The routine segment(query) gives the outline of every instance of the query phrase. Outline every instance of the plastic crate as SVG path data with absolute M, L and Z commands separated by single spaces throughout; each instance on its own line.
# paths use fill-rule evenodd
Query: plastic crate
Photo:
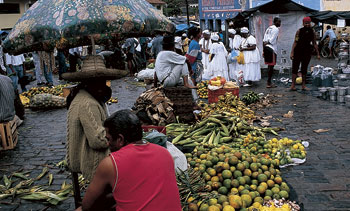
M 153 129 L 158 131 L 159 132 L 164 134 L 165 136 L 166 134 L 166 127 L 164 126 L 160 126 L 146 125 L 147 126 L 142 126 L 142 128 L 144 132 L 148 132 L 148 131 Z
M 2 123 L 0 123 L 0 134 L 1 144 L 2 150 L 7 150 L 15 148 L 16 144 L 17 146 L 18 139 L 18 135 L 16 122 L 13 119 L 13 121 Z
M 214 103 L 218 102 L 218 97 L 222 95 L 225 95 L 225 93 L 230 92 L 234 95 L 238 97 L 239 97 L 239 88 L 225 88 L 227 89 L 222 88 L 221 89 L 215 90 L 210 90 L 209 88 L 208 93 L 208 102 L 210 103 Z

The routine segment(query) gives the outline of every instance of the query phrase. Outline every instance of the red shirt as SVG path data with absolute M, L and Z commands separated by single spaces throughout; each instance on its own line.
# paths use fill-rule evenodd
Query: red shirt
M 154 144 L 149 143 L 142 145 L 138 145 L 130 144 L 122 148 L 118 151 L 111 153 L 112 162 L 117 170 L 117 177 L 113 189 L 113 195 L 117 205 L 116 210 L 120 211 L 147 210 L 153 211 L 160 210 L 181 210 L 181 204 L 175 175 L 174 162 L 169 152 L 164 148 Z

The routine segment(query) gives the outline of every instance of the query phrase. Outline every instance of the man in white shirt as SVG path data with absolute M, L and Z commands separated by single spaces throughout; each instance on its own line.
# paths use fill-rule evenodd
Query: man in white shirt
M 14 56 L 7 53 L 5 54 L 7 73 L 8 75 L 11 79 L 13 83 L 15 90 L 17 90 L 18 83 L 19 79 L 23 78 L 24 76 L 24 71 L 25 71 L 23 63 L 25 60 L 24 56 L 22 54 L 15 56 Z M 24 83 L 19 84 L 21 85 L 22 92 L 27 91 Z
M 328 25 L 327 28 L 327 30 L 323 36 L 321 40 L 322 42 L 327 36 L 329 37 L 329 41 L 328 45 L 329 51 L 330 52 L 329 57 L 332 57 L 332 49 L 335 45 L 336 41 L 336 36 L 334 31 L 332 30 L 330 25 Z
M 184 86 L 191 88 L 197 88 L 189 83 L 188 76 L 189 75 L 188 66 L 186 62 L 186 57 L 178 54 L 174 52 L 175 44 L 173 36 L 164 36 L 162 43 L 163 50 L 158 54 L 155 65 L 155 74 L 157 81 L 161 82 L 164 87 L 173 87 L 177 85 L 180 81 L 182 76 L 184 82 Z
M 281 25 L 281 19 L 277 17 L 275 17 L 273 21 L 274 25 L 269 26 L 266 31 L 264 36 L 263 43 L 264 48 L 263 50 L 263 54 L 265 62 L 268 66 L 268 73 L 267 88 L 275 88 L 276 86 L 271 82 L 274 68 L 275 64 L 276 66 L 277 54 L 277 43 L 279 31 L 278 27 L 279 28 Z

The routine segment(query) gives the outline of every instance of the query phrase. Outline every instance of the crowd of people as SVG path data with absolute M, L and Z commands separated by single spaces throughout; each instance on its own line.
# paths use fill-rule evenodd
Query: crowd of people
M 101 56 L 89 54 L 81 66 L 81 70 L 77 72 L 76 68 L 80 66 L 81 48 L 75 48 L 68 51 L 57 51 L 57 54 L 44 47 L 42 51 L 32 53 L 39 86 L 43 83 L 40 76 L 42 71 L 49 86 L 53 84 L 52 73 L 56 67 L 55 57 L 58 57 L 59 78 L 80 83 L 73 89 L 67 99 L 67 160 L 69 168 L 73 174 L 73 181 L 77 182 L 77 174 L 80 173 L 91 182 L 79 209 L 88 210 L 94 210 L 95 206 L 109 205 L 121 210 L 181 210 L 180 200 L 175 177 L 174 161 L 171 154 L 163 147 L 142 140 L 142 132 L 141 123 L 137 115 L 128 110 L 119 111 L 109 116 L 105 103 L 111 97 L 112 91 L 106 84 L 106 80 L 117 79 L 118 75 L 116 71 L 107 69 Z M 268 66 L 268 75 L 267 88 L 275 87 L 271 80 L 274 66 L 277 60 L 278 39 L 279 29 L 281 22 L 280 18 L 275 18 L 273 24 L 266 30 L 263 41 L 263 56 L 259 53 L 256 40 L 247 27 L 228 30 L 228 47 L 224 46 L 222 33 L 215 33 L 195 27 L 190 28 L 188 32 L 178 36 L 169 35 L 158 32 L 154 38 L 128 38 L 121 47 L 126 55 L 126 62 L 131 74 L 136 73 L 134 61 L 136 55 L 144 61 L 153 57 L 155 61 L 155 86 L 158 82 L 167 88 L 181 84 L 192 89 L 196 101 L 196 84 L 206 77 L 221 76 L 240 83 L 245 81 L 244 86 L 250 86 L 261 79 L 260 61 L 262 56 Z M 19 83 L 22 92 L 26 90 L 26 84 L 24 78 L 25 69 L 23 64 L 25 60 L 23 55 L 11 55 L 7 53 L 0 56 L 1 73 L 6 75 L 0 75 L 0 94 L 1 98 L 0 105 L 0 122 L 12 120 L 17 112 L 14 108 Z M 306 89 L 305 82 L 306 72 L 311 56 L 311 51 L 315 48 L 319 58 L 315 37 L 315 33 L 310 26 L 311 19 L 307 17 L 303 21 L 303 28 L 297 30 L 290 57 L 293 61 L 293 79 L 291 90 L 295 90 L 295 80 L 300 64 L 303 78 L 302 89 Z M 115 55 L 124 53 L 117 49 L 111 52 Z M 91 59 L 95 66 L 87 67 Z M 65 57 L 69 60 L 70 67 L 68 69 Z M 244 58 L 244 62 L 238 60 L 239 55 Z

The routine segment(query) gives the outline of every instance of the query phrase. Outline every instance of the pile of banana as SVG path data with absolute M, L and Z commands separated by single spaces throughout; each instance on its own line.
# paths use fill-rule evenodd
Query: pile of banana
M 258 102 L 260 99 L 259 95 L 252 91 L 251 92 L 244 94 L 241 100 L 247 105 L 248 105 Z
M 250 120 L 255 119 L 255 115 L 253 111 L 247 107 L 246 106 L 240 99 L 228 91 L 224 96 L 219 96 L 218 99 L 219 99 L 217 103 L 207 104 L 201 101 L 198 105 L 202 108 L 200 115 L 203 119 L 204 118 L 215 112 L 228 112 L 235 116 L 239 117 L 246 120 Z
M 232 142 L 239 140 L 246 135 L 250 133 L 257 137 L 265 137 L 264 133 L 260 130 L 256 128 L 249 125 L 246 121 L 239 117 L 238 117 L 231 113 L 227 112 L 221 112 L 219 113 L 215 113 L 209 116 L 198 123 L 189 127 L 187 131 L 181 133 L 172 140 L 172 143 L 178 145 L 182 145 L 185 147 L 191 147 L 201 145 L 216 146 L 220 144 Z M 169 134 L 167 130 L 168 136 Z
M 205 81 L 203 81 L 197 85 L 198 89 L 197 88 L 197 93 L 199 97 L 200 98 L 207 99 L 208 97 L 208 87 L 209 81 L 207 80 Z

